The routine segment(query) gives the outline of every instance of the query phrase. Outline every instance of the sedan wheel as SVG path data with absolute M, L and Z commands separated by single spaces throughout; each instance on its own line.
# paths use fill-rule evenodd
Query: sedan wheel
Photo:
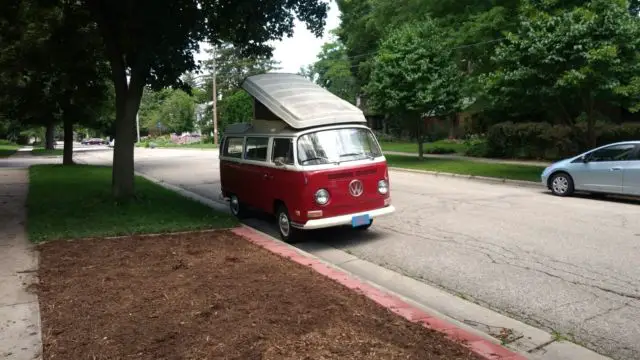
M 571 176 L 565 173 L 558 173 L 553 176 L 551 180 L 551 190 L 554 195 L 561 196 L 568 196 L 572 194 L 574 190 L 574 185 Z

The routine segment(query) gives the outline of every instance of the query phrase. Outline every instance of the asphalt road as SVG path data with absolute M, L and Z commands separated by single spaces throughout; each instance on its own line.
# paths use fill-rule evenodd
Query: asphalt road
M 356 235 L 347 229 L 315 232 L 311 237 L 364 259 L 440 287 L 515 318 L 567 338 L 603 354 L 618 359 L 640 359 L 640 220 L 640 203 L 581 197 L 557 198 L 540 189 L 476 182 L 468 180 L 392 171 L 390 175 L 392 201 L 398 211 L 392 216 L 378 219 L 366 236 Z M 217 151 L 149 149 L 136 149 L 136 169 L 145 174 L 214 199 L 220 194 Z M 75 155 L 94 163 L 110 163 L 111 151 L 92 151 Z M 251 224 L 275 234 L 275 225 L 262 219 L 251 220 Z

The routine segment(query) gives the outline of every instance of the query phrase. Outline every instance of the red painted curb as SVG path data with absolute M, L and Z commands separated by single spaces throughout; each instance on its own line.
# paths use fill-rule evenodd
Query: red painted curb
M 270 251 L 302 265 L 309 266 L 319 273 L 365 296 L 396 314 L 412 322 L 417 322 L 430 329 L 444 333 L 447 338 L 461 343 L 475 353 L 488 360 L 526 360 L 527 358 L 477 335 L 471 333 L 448 322 L 427 313 L 405 302 L 397 297 L 376 288 L 359 280 L 343 271 L 332 268 L 318 260 L 304 255 L 285 244 L 275 241 L 248 227 L 244 226 L 231 230 L 236 234 Z

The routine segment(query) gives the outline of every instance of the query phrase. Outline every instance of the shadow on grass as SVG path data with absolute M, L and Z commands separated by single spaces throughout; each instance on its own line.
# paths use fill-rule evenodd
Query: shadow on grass
M 228 215 L 215 212 L 205 205 L 186 198 L 140 177 L 135 178 L 135 198 L 125 203 L 116 203 L 111 194 L 111 167 L 105 166 L 74 165 L 70 166 L 54 165 L 34 165 L 29 170 L 30 179 L 28 201 L 28 215 L 27 228 L 30 240 L 36 242 L 64 239 L 181 231 L 231 227 L 237 225 L 237 221 Z

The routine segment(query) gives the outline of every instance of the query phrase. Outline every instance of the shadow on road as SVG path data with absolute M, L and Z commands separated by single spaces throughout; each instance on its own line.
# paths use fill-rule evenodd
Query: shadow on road
M 308 242 L 312 242 L 330 247 L 341 249 L 354 245 L 378 241 L 384 238 L 383 234 L 375 230 L 375 222 L 369 230 L 364 230 L 354 229 L 350 226 L 304 231 L 301 242 L 292 245 L 299 247 Z M 243 219 L 243 223 L 275 238 L 280 239 L 276 221 L 274 217 L 260 212 L 251 211 L 246 219 Z
M 624 204 L 633 205 L 640 205 L 640 197 L 627 196 L 617 195 L 612 195 L 593 193 L 576 193 L 571 196 L 574 198 L 589 200 L 596 202 L 603 202 Z M 541 194 L 549 196 L 555 196 L 550 192 L 541 192 Z

